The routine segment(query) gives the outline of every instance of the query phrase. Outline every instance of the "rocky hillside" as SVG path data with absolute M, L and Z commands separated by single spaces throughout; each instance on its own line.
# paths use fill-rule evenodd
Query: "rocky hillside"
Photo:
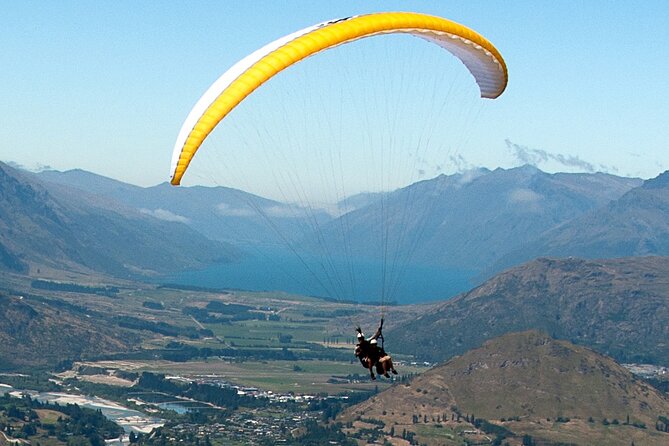
M 373 419 L 384 421 L 387 433 L 391 425 L 395 434 L 406 430 L 416 432 L 418 442 L 432 444 L 456 444 L 468 435 L 485 434 L 492 436 L 503 435 L 513 444 L 518 444 L 521 436 L 531 436 L 537 444 L 570 444 L 581 445 L 602 444 L 627 446 L 631 443 L 649 445 L 669 444 L 669 434 L 655 429 L 658 420 L 669 415 L 669 401 L 651 386 L 635 378 L 625 369 L 609 358 L 565 341 L 558 341 L 538 332 L 530 331 L 505 335 L 487 342 L 481 347 L 454 358 L 414 378 L 410 383 L 396 385 L 366 401 L 350 408 L 340 417 L 340 421 Z M 504 430 L 490 428 L 489 423 L 501 426 Z M 461 428 L 461 421 L 472 426 Z
M 535 329 L 541 330 L 556 338 L 570 340 L 616 358 L 619 362 L 643 362 L 669 364 L 669 257 L 639 257 L 606 260 L 560 259 L 539 259 L 501 273 L 469 292 L 444 303 L 439 307 L 411 322 L 386 333 L 386 338 L 392 350 L 413 354 L 422 359 L 434 361 L 443 361 L 479 346 L 485 341 L 507 333 Z
M 132 349 L 140 340 L 138 334 L 115 326 L 111 322 L 80 307 L 69 305 L 61 301 L 46 299 L 35 296 L 13 295 L 0 291 L 0 365 L 0 370 L 19 367 L 52 366 L 63 359 L 96 356 L 107 353 L 124 352 Z

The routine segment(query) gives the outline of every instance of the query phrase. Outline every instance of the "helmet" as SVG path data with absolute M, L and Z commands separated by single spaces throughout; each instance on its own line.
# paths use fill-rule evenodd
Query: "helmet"
M 358 333 L 357 335 L 357 339 L 364 339 L 364 335 L 362 333 Z
M 369 342 L 373 345 L 376 345 L 377 344 L 377 340 L 376 339 L 373 339 Z

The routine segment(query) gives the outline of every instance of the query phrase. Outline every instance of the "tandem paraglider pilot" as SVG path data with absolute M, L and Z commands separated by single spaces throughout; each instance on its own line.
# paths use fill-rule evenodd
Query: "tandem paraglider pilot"
M 374 369 L 376 367 L 377 374 L 390 378 L 389 372 L 396 374 L 398 373 L 393 366 L 392 359 L 385 351 L 383 347 L 383 339 L 382 330 L 384 321 L 382 317 L 379 327 L 373 336 L 368 339 L 366 339 L 360 327 L 356 327 L 357 335 L 357 342 L 354 354 L 360 361 L 363 367 L 369 369 L 370 373 L 371 379 L 375 380 Z M 378 345 L 378 339 L 382 339 L 382 344 Z

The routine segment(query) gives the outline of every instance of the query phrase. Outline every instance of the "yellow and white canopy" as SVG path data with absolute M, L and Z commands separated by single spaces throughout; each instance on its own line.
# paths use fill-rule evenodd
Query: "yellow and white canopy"
M 481 97 L 493 99 L 501 95 L 507 86 L 507 68 L 501 55 L 491 43 L 479 34 L 464 26 L 440 17 L 408 12 L 383 12 L 328 21 L 301 30 L 281 38 L 268 44 L 239 61 L 221 76 L 201 97 L 189 114 L 180 131 L 174 147 L 171 169 L 171 184 L 178 185 L 194 155 L 202 143 L 224 117 L 251 93 L 268 80 L 284 69 L 314 54 L 345 43 L 380 34 L 403 33 L 411 34 L 439 45 L 460 59 L 473 76 L 480 89 Z

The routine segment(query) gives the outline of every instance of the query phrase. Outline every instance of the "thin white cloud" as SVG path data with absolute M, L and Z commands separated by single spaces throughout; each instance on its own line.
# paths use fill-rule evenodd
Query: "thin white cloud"
M 513 204 L 521 204 L 536 203 L 543 199 L 541 195 L 529 189 L 519 188 L 512 191 L 509 196 L 509 202 Z
M 139 209 L 143 213 L 152 216 L 161 220 L 174 222 L 178 222 L 187 224 L 190 220 L 186 217 L 176 214 L 168 210 L 159 208 L 154 210 L 146 209 Z
M 244 217 L 248 217 L 256 215 L 255 211 L 249 208 L 232 208 L 229 204 L 225 203 L 220 203 L 215 207 L 215 211 L 221 216 Z
M 581 159 L 580 157 L 572 155 L 554 154 L 541 149 L 536 149 L 514 143 L 507 138 L 505 142 L 508 148 L 516 159 L 523 164 L 528 164 L 537 167 L 542 163 L 551 162 L 555 162 L 565 167 L 576 168 L 588 172 L 593 173 L 597 171 L 602 171 L 607 172 L 615 169 L 602 165 L 596 166 L 589 162 Z
M 16 169 L 22 170 L 26 170 L 32 172 L 38 172 L 54 170 L 51 166 L 39 163 L 35 163 L 31 166 L 26 166 L 16 162 L 12 161 L 6 161 L 6 164 Z
M 475 168 L 459 172 L 461 176 L 458 180 L 458 185 L 463 186 L 486 174 L 486 170 L 479 168 Z
M 456 154 L 449 157 L 450 161 L 455 167 L 456 171 L 461 173 L 467 171 L 477 168 L 467 160 L 466 160 L 462 154 Z

